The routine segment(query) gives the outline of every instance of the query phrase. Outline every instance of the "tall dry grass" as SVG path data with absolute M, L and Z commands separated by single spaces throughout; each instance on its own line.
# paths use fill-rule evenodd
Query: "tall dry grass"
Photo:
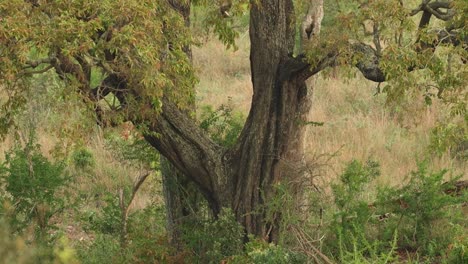
M 382 167 L 382 183 L 399 184 L 405 175 L 415 168 L 418 160 L 428 159 L 434 169 L 446 168 L 457 174 L 462 174 L 467 178 L 466 164 L 446 154 L 440 157 L 431 154 L 428 150 L 430 131 L 444 110 L 444 106 L 436 102 L 430 107 L 425 106 L 421 100 L 414 100 L 399 111 L 395 111 L 385 105 L 385 94 L 374 95 L 376 84 L 358 76 L 354 79 L 326 78 L 319 76 L 315 83 L 313 108 L 310 114 L 310 121 L 324 122 L 323 127 L 309 127 L 307 142 L 309 157 L 328 157 L 332 154 L 336 155 L 327 161 L 327 166 L 321 168 L 321 176 L 325 182 L 334 179 L 351 159 L 365 160 L 369 158 L 379 161 Z M 252 93 L 250 70 L 248 33 L 243 33 L 238 41 L 238 51 L 226 50 L 223 44 L 216 40 L 210 39 L 200 47 L 193 47 L 194 63 L 200 79 L 197 89 L 197 102 L 199 106 L 206 104 L 216 106 L 229 103 L 237 110 L 247 114 L 250 108 Z M 112 156 L 110 151 L 106 150 L 102 133 L 96 131 L 85 143 L 95 156 L 96 164 L 93 177 L 77 178 L 78 188 L 84 191 L 93 191 L 89 188 L 96 188 L 112 192 L 124 184 L 131 184 L 132 178 L 142 172 L 122 164 Z M 46 126 L 57 126 L 43 121 L 38 130 L 38 140 L 45 155 L 49 157 L 51 152 L 60 142 Z M 4 159 L 3 153 L 12 146 L 13 140 L 10 138 L 0 144 L 0 161 Z M 140 198 L 135 199 L 136 207 L 144 207 L 148 199 L 148 193 L 143 190 Z M 78 112 L 71 111 L 70 118 Z
M 252 86 L 250 76 L 249 51 L 248 32 L 240 35 L 238 42 L 238 50 L 226 50 L 224 45 L 220 41 L 210 40 L 201 47 L 193 47 L 194 65 L 200 80 L 197 86 L 197 102 L 199 106 L 204 105 L 211 105 L 216 107 L 222 104 L 226 104 L 231 100 L 234 108 L 245 113 L 250 109 L 250 105 L 252 94 Z
M 413 100 L 400 109 L 396 110 L 386 106 L 384 94 L 375 95 L 377 84 L 358 76 L 352 79 L 319 77 L 315 81 L 313 106 L 310 115 L 310 121 L 324 122 L 323 127 L 309 127 L 307 142 L 309 156 L 313 159 L 320 157 L 328 164 L 321 168 L 321 175 L 325 183 L 335 178 L 350 160 L 355 159 L 363 160 L 370 159 L 378 160 L 382 167 L 382 184 L 399 184 L 411 170 L 415 170 L 417 161 L 428 159 L 433 169 L 447 168 L 455 174 L 462 174 L 467 178 L 466 165 L 461 161 L 452 158 L 448 153 L 440 157 L 431 154 L 428 149 L 431 130 L 444 110 L 444 106 L 436 102 L 428 108 L 421 98 Z M 197 88 L 198 105 L 206 104 L 218 106 L 232 100 L 232 104 L 237 110 L 247 114 L 251 104 L 252 88 L 250 74 L 249 49 L 248 38 L 244 36 L 238 40 L 239 50 L 235 51 L 226 50 L 219 41 L 211 40 L 202 47 L 194 49 L 194 62 L 199 72 L 200 82 Z M 334 158 L 327 159 L 334 153 Z

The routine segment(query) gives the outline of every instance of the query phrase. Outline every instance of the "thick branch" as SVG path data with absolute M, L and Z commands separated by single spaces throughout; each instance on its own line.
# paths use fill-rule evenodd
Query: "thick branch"
M 80 89 L 82 92 L 89 91 L 90 85 L 90 80 L 79 64 L 74 63 L 72 59 L 64 54 L 59 50 L 57 54 L 56 60 L 52 62 L 52 64 L 56 70 L 56 71 L 62 78 L 66 78 L 65 74 L 70 74 L 81 84 Z
M 280 79 L 285 80 L 294 78 L 299 81 L 304 81 L 321 71 L 328 67 L 336 65 L 336 60 L 338 53 L 331 52 L 326 56 L 320 60 L 316 64 L 312 65 L 306 61 L 306 58 L 304 54 L 302 54 L 294 58 L 291 57 L 283 63 L 282 62 L 282 67 Z
M 163 103 L 162 112 L 155 116 L 153 120 L 146 120 L 152 123 L 148 127 L 149 131 L 144 134 L 146 140 L 154 147 L 185 175 L 192 179 L 200 188 L 210 203 L 216 204 L 215 201 L 219 201 L 219 197 L 213 197 L 219 192 L 214 192 L 222 183 L 219 182 L 220 178 L 224 173 L 218 170 L 223 169 L 222 160 L 224 150 L 210 139 L 203 130 L 198 127 L 194 122 L 175 105 L 164 98 Z
M 22 72 L 22 74 L 27 75 L 37 74 L 41 74 L 46 72 L 53 68 L 53 66 L 51 65 L 49 65 L 44 68 L 39 70 L 34 70 L 26 71 Z
M 371 80 L 375 82 L 383 82 L 386 80 L 385 75 L 379 66 L 380 58 L 377 51 L 372 48 L 371 46 L 364 43 L 356 43 L 352 45 L 352 49 L 357 52 L 360 59 L 355 66 L 359 69 L 366 79 Z
M 437 1 L 433 2 L 426 0 L 424 0 L 418 7 L 410 12 L 410 16 L 414 16 L 420 12 L 428 12 L 440 19 L 446 21 L 451 19 L 455 13 L 453 9 L 451 8 L 452 6 L 452 1 Z M 442 9 L 440 8 L 447 9 L 447 12 L 443 12 L 438 9 Z

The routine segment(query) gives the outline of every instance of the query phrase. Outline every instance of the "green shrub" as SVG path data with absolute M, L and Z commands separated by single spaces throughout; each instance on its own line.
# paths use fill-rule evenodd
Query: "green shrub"
M 372 191 L 370 188 L 370 183 L 377 178 L 380 174 L 379 164 L 370 160 L 365 164 L 360 163 L 359 161 L 353 160 L 346 168 L 344 172 L 340 177 L 338 183 L 332 185 L 332 189 L 335 199 L 336 211 L 330 226 L 332 235 L 332 243 L 330 244 L 333 253 L 339 252 L 342 261 L 347 252 L 362 252 L 362 254 L 377 254 L 381 246 L 380 241 L 371 239 L 374 228 L 371 224 L 375 224 L 375 220 L 372 209 L 369 205 L 372 200 Z
M 135 212 L 130 219 L 129 226 L 129 242 L 127 250 L 131 253 L 132 263 L 181 263 L 176 259 L 185 259 L 188 252 L 178 251 L 169 244 L 166 236 L 165 224 L 166 226 L 165 212 L 165 208 L 160 205 L 153 204 L 142 210 Z
M 431 139 L 429 147 L 430 150 L 440 155 L 450 151 L 451 155 L 462 160 L 468 160 L 468 114 L 465 114 L 464 119 L 460 118 L 461 120 L 456 121 L 449 123 L 442 123 L 433 128 L 431 132 Z
M 79 263 L 76 257 L 75 252 L 68 244 L 67 240 L 63 237 L 57 240 L 57 243 L 44 243 L 43 241 L 31 242 L 27 242 L 24 237 L 17 234 L 13 235 L 15 231 L 10 229 L 10 227 L 4 218 L 0 218 L 0 264 L 28 264 L 43 263 L 66 264 L 74 264 Z
M 347 167 L 337 183 L 332 185 L 332 189 L 335 200 L 336 211 L 329 227 L 330 233 L 324 246 L 326 252 L 334 256 L 340 263 L 388 263 L 392 261 L 397 261 L 398 254 L 405 252 L 418 256 L 418 261 L 430 261 L 438 259 L 439 261 L 464 260 L 466 247 L 460 238 L 467 231 L 461 215 L 461 204 L 468 199 L 466 190 L 456 195 L 448 195 L 446 191 L 454 189 L 455 178 L 445 182 L 444 177 L 447 171 L 429 172 L 426 163 L 419 163 L 417 171 L 412 172 L 408 177 L 406 183 L 401 186 L 392 187 L 388 186 L 375 190 L 370 188 L 373 180 L 380 174 L 378 164 L 368 161 L 365 165 L 357 161 L 352 161 Z
M 19 264 L 34 263 L 33 261 L 37 250 L 33 247 L 27 246 L 25 241 L 20 237 L 16 237 L 12 236 L 8 223 L 5 222 L 4 219 L 0 219 L 0 263 L 17 263 Z
M 121 210 L 119 204 L 119 200 L 118 196 L 108 192 L 103 195 L 103 199 L 104 205 L 101 212 L 90 211 L 86 212 L 81 218 L 85 221 L 85 227 L 96 232 L 104 234 L 118 234 L 121 230 L 122 221 L 121 216 Z
M 233 256 L 228 263 L 237 264 L 249 263 L 262 264 L 284 264 L 282 263 L 294 264 L 307 263 L 307 257 L 299 253 L 288 250 L 280 246 L 265 242 L 265 241 L 257 239 L 250 237 L 250 241 L 246 244 L 245 249 L 245 254 Z
M 78 250 L 78 256 L 82 264 L 120 264 L 129 263 L 125 259 L 125 255 L 121 250 L 118 238 L 110 235 L 101 234 L 97 234 L 92 244 L 88 245 L 81 245 Z
M 378 204 L 383 212 L 391 212 L 392 216 L 386 223 L 389 228 L 398 229 L 400 234 L 400 239 L 399 243 L 400 247 L 416 250 L 428 256 L 439 256 L 444 254 L 447 250 L 449 245 L 454 242 L 454 238 L 463 232 L 460 205 L 468 198 L 466 190 L 462 192 L 459 196 L 446 194 L 446 190 L 452 188 L 455 182 L 459 177 L 453 178 L 447 182 L 444 179 L 447 171 L 430 172 L 427 168 L 427 162 L 418 163 L 418 170 L 411 173 L 407 179 L 407 183 L 401 187 L 389 188 L 391 187 L 382 188 L 379 192 Z
M 213 221 L 199 222 L 193 222 L 185 226 L 182 232 L 182 238 L 185 243 L 185 246 L 193 253 L 195 260 L 199 263 L 219 263 L 223 260 L 231 256 L 241 253 L 243 248 L 244 229 L 236 220 L 233 212 L 229 209 L 222 209 L 217 220 Z
M 72 153 L 72 159 L 74 166 L 78 169 L 84 170 L 88 169 L 93 168 L 95 164 L 95 160 L 93 155 L 92 152 L 85 148 L 79 148 Z
M 468 261 L 468 235 L 467 237 L 465 232 L 464 234 L 466 235 L 461 235 L 457 237 L 449 247 L 449 249 L 447 255 L 447 263 L 467 263 Z
M 120 212 L 118 207 L 117 200 L 113 200 L 114 196 L 108 194 L 106 199 L 108 203 L 103 210 L 103 214 L 95 213 L 90 213 L 90 219 L 86 219 L 88 227 L 96 232 L 96 239 L 90 244 L 79 246 L 79 256 L 83 263 L 180 263 L 176 261 L 186 257 L 186 252 L 179 252 L 168 243 L 165 231 L 164 207 L 153 205 L 138 211 L 130 215 L 128 225 L 128 238 L 126 246 L 122 247 L 119 235 L 121 225 Z
M 67 178 L 64 172 L 64 162 L 52 163 L 40 153 L 39 145 L 28 143 L 25 148 L 16 147 L 7 153 L 5 161 L 0 167 L 0 178 L 5 185 L 8 199 L 14 206 L 14 214 L 12 217 L 12 225 L 19 231 L 29 225 L 31 221 L 35 220 L 40 231 L 43 232 L 49 227 L 49 219 L 64 208 L 65 200 L 59 193 L 61 189 L 67 184 Z

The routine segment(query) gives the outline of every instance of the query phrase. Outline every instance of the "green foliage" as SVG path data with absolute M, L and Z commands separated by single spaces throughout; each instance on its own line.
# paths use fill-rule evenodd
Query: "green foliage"
M 85 148 L 79 148 L 72 153 L 72 160 L 75 167 L 81 170 L 85 170 L 94 167 L 95 163 L 95 160 L 93 155 L 92 152 Z
M 167 241 L 165 226 L 166 226 L 165 209 L 162 205 L 154 203 L 142 210 L 137 211 L 130 216 L 129 223 L 129 244 L 127 249 L 134 263 L 175 263 L 172 261 L 180 257 L 184 258 L 187 252 L 179 252 L 174 248 Z
M 433 16 L 429 24 L 420 28 L 421 11 L 416 15 L 408 15 L 417 8 L 421 1 L 409 1 L 387 0 L 365 1 L 343 0 L 345 1 L 324 1 L 325 16 L 323 22 L 322 32 L 318 40 L 311 43 L 306 48 L 306 55 L 312 65 L 316 65 L 323 59 L 325 54 L 332 52 L 339 53 L 336 64 L 352 66 L 343 68 L 350 76 L 355 76 L 356 72 L 354 68 L 357 62 L 366 63 L 366 55 L 356 50 L 350 43 L 372 43 L 373 50 L 379 59 L 379 68 L 383 70 L 387 80 L 382 91 L 387 94 L 387 106 L 396 107 L 402 104 L 413 101 L 415 96 L 419 97 L 423 96 L 429 106 L 435 99 L 441 99 L 448 107 L 462 116 L 466 111 L 466 89 L 468 85 L 467 70 L 464 61 L 467 56 L 466 45 L 455 45 L 441 38 L 450 38 L 439 35 L 447 30 L 452 30 L 453 37 L 456 43 L 466 43 L 467 27 L 466 13 L 467 7 L 466 1 L 462 0 L 449 1 L 453 7 L 449 12 L 454 12 L 454 17 L 445 21 L 439 20 Z M 432 47 L 434 42 L 441 40 Z
M 380 176 L 380 165 L 374 161 L 369 160 L 365 165 L 354 159 L 346 168 L 344 172 L 340 177 L 340 184 L 336 184 L 332 185 L 333 192 L 335 196 L 335 202 L 339 209 L 343 210 L 357 205 L 359 207 L 363 201 L 363 195 L 368 189 L 368 184 L 379 176 Z
M 465 234 L 454 239 L 453 243 L 449 245 L 449 251 L 447 255 L 447 263 L 464 263 L 468 262 L 468 238 Z
M 19 230 L 25 228 L 33 220 L 37 221 L 38 226 L 42 232 L 49 227 L 49 219 L 64 208 L 65 199 L 59 194 L 60 190 L 66 185 L 67 179 L 64 169 L 64 162 L 53 163 L 48 160 L 40 152 L 39 146 L 30 141 L 24 148 L 16 147 L 6 154 L 5 162 L 0 167 L 0 178 L 5 185 L 9 198 L 10 203 L 14 205 L 15 215 L 12 221 L 13 225 Z
M 460 120 L 452 120 L 455 122 L 439 123 L 436 127 L 432 129 L 431 138 L 429 149 L 440 155 L 445 154 L 448 150 L 454 156 L 463 160 L 468 159 L 468 114 L 465 114 L 465 118 Z
M 50 69 L 51 62 L 58 60 L 62 62 L 67 61 L 80 68 L 62 75 L 69 86 L 86 93 L 97 83 L 87 73 L 98 73 L 102 77 L 117 74 L 124 76 L 129 87 L 135 87 L 140 97 L 145 96 L 144 104 L 161 100 L 163 93 L 182 107 L 186 107 L 192 99 L 192 90 L 196 81 L 190 62 L 183 49 L 192 43 L 192 39 L 183 19 L 175 9 L 166 1 L 127 1 L 123 2 L 110 0 L 76 1 L 48 1 L 34 4 L 22 1 L 1 1 L 0 6 L 0 15 L 3 19 L 0 24 L 0 34 L 2 42 L 0 69 L 0 78 L 2 86 L 10 95 L 6 101 L 1 101 L 0 123 L 3 129 L 14 124 L 13 114 L 26 104 L 30 77 L 38 71 Z M 142 102 L 128 98 L 127 103 L 137 109 L 134 113 L 144 114 L 149 111 L 142 111 Z M 160 110 L 162 104 L 153 104 L 154 110 Z M 84 85 L 83 78 L 89 78 Z
M 112 133 L 106 134 L 106 148 L 112 151 L 114 157 L 121 162 L 133 167 L 139 168 L 143 167 L 155 170 L 159 169 L 159 153 L 145 140 L 141 136 L 136 130 L 128 130 L 130 131 L 125 131 L 120 134 Z
M 97 264 L 104 263 L 102 264 L 111 263 L 126 263 L 122 254 L 118 239 L 110 235 L 98 234 L 91 245 L 83 245 L 78 251 L 78 255 L 80 259 L 82 264 Z
M 330 227 L 333 235 L 331 247 L 339 251 L 341 261 L 348 262 L 350 256 L 362 255 L 364 256 L 370 254 L 375 258 L 379 257 L 382 245 L 389 246 L 388 242 L 381 242 L 372 238 L 374 229 L 372 226 L 376 220 L 373 216 L 373 212 L 369 204 L 372 200 L 371 182 L 377 178 L 380 174 L 379 164 L 373 161 L 368 161 L 365 165 L 356 160 L 349 163 L 344 172 L 339 179 L 339 183 L 332 185 L 333 194 L 335 198 L 335 205 L 338 207 Z
M 35 252 L 35 248 L 27 246 L 25 241 L 20 237 L 14 238 L 11 233 L 8 223 L 5 222 L 3 218 L 0 218 L 0 256 L 2 256 L 0 263 L 17 263 L 19 264 L 34 263 Z
M 262 240 L 256 239 L 254 237 L 250 237 L 250 241 L 245 245 L 245 253 L 242 255 L 235 256 L 230 259 L 227 263 L 240 264 L 246 263 L 267 264 L 277 264 L 288 263 L 295 264 L 306 263 L 306 258 L 304 255 L 291 251 L 280 246 L 269 243 Z
M 10 227 L 3 217 L 0 217 L 0 264 L 9 264 L 11 263 L 20 264 L 51 263 L 62 264 L 75 264 L 79 263 L 76 257 L 75 251 L 70 246 L 67 240 L 63 237 L 56 241 L 58 243 L 45 243 L 42 241 L 35 241 L 35 243 L 27 242 L 24 236 L 19 235 L 13 230 Z
M 126 247 L 122 248 L 119 238 L 121 224 L 120 211 L 118 207 L 118 202 L 113 195 L 109 194 L 106 196 L 107 204 L 101 212 L 92 212 L 83 218 L 83 221 L 87 221 L 87 228 L 94 230 L 96 233 L 96 239 L 90 243 L 84 243 L 78 247 L 78 252 L 82 263 L 174 263 L 173 261 L 180 258 L 184 258 L 186 252 L 177 252 L 167 241 L 165 234 L 165 208 L 157 204 L 152 204 L 144 209 L 130 214 L 128 221 L 128 242 Z
M 193 254 L 196 261 L 200 263 L 219 263 L 223 260 L 231 256 L 241 253 L 243 247 L 244 229 L 236 220 L 234 215 L 230 209 L 223 208 L 215 221 L 211 221 L 191 223 L 184 227 L 182 238 L 186 246 Z
M 428 170 L 427 163 L 423 162 L 418 165 L 418 170 L 413 172 L 409 176 L 408 183 L 401 187 L 393 188 L 384 188 L 379 191 L 378 201 L 383 211 L 390 212 L 395 215 L 386 223 L 388 227 L 398 229 L 401 235 L 399 245 L 407 248 L 418 249 L 422 252 L 430 256 L 436 256 L 444 254 L 450 244 L 454 242 L 454 238 L 463 231 L 462 224 L 462 219 L 459 213 L 459 205 L 468 199 L 468 192 L 464 189 L 459 196 L 446 194 L 446 191 L 453 188 L 455 182 L 459 177 L 453 178 L 445 183 L 444 177 L 447 171 L 432 172 Z
M 419 253 L 424 259 L 441 258 L 447 261 L 451 259 L 459 259 L 464 257 L 463 234 L 467 228 L 460 214 L 460 206 L 468 197 L 466 189 L 457 195 L 450 195 L 446 192 L 455 188 L 454 183 L 458 178 L 453 178 L 445 183 L 444 178 L 446 171 L 430 172 L 426 163 L 419 163 L 417 171 L 412 172 L 408 177 L 407 182 L 401 186 L 393 187 L 388 186 L 375 190 L 370 188 L 373 180 L 380 175 L 378 163 L 368 162 L 364 165 L 357 161 L 352 161 L 347 167 L 337 183 L 332 185 L 333 193 L 337 210 L 330 224 L 330 235 L 325 244 L 325 249 L 344 263 L 388 263 L 397 259 L 396 250 Z
M 213 110 L 212 106 L 206 106 L 201 109 L 200 127 L 209 133 L 212 139 L 216 142 L 224 146 L 229 147 L 234 145 L 239 135 L 242 130 L 245 119 L 241 113 L 234 113 L 232 107 L 224 105 L 221 105 L 217 110 Z
M 225 44 L 227 48 L 237 48 L 235 42 L 239 34 L 238 28 L 245 29 L 248 24 L 247 14 L 250 7 L 249 2 L 245 0 L 223 1 L 218 0 L 214 3 L 210 0 L 195 0 L 191 2 L 196 6 L 195 13 L 202 17 L 201 22 L 202 26 L 209 35 L 210 30 L 218 37 L 221 42 Z M 220 13 L 220 9 L 225 11 Z
M 118 196 L 108 192 L 104 194 L 102 199 L 104 204 L 102 211 L 98 212 L 90 211 L 86 213 L 82 218 L 85 222 L 88 229 L 104 234 L 119 234 L 122 225 L 121 220 L 121 210 L 119 206 L 119 201 Z

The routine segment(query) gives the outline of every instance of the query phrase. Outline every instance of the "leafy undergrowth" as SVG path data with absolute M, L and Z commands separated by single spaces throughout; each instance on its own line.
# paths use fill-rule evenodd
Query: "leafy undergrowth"
M 135 210 L 129 215 L 127 241 L 122 244 L 121 229 L 123 223 L 118 195 L 108 192 L 101 199 L 101 206 L 83 207 L 87 200 L 72 201 L 75 196 L 67 195 L 74 186 L 63 166 L 64 162 L 52 162 L 36 150 L 40 147 L 32 142 L 24 147 L 16 146 L 8 155 L 0 170 L 2 186 L 0 211 L 1 219 L 0 253 L 3 257 L 2 263 L 62 263 L 315 263 L 466 263 L 468 239 L 464 211 L 468 196 L 466 185 L 460 184 L 460 177 L 448 177 L 446 170 L 431 172 L 425 162 L 420 162 L 417 170 L 409 174 L 404 182 L 397 186 L 380 186 L 375 183 L 381 175 L 379 164 L 374 161 L 360 162 L 356 160 L 351 161 L 332 188 L 331 198 L 315 193 L 311 194 L 314 204 L 319 205 L 325 213 L 316 214 L 317 209 L 312 207 L 305 222 L 288 222 L 290 218 L 284 218 L 282 239 L 278 245 L 269 244 L 258 238 L 249 236 L 246 245 L 243 229 L 235 220 L 234 215 L 230 210 L 224 209 L 217 220 L 194 218 L 186 223 L 181 235 L 182 239 L 177 247 L 169 243 L 165 228 L 165 209 L 158 201 L 141 209 Z M 68 214 L 75 214 L 71 219 L 92 238 L 71 242 L 65 231 L 51 219 L 66 219 Z M 95 164 L 91 154 L 83 150 L 72 153 L 69 162 L 84 174 Z M 288 190 L 285 186 L 278 201 L 272 200 L 269 204 L 274 207 L 281 204 L 284 216 L 290 215 L 293 209 L 288 207 L 285 198 Z M 71 212 L 63 209 L 67 204 L 87 209 Z

